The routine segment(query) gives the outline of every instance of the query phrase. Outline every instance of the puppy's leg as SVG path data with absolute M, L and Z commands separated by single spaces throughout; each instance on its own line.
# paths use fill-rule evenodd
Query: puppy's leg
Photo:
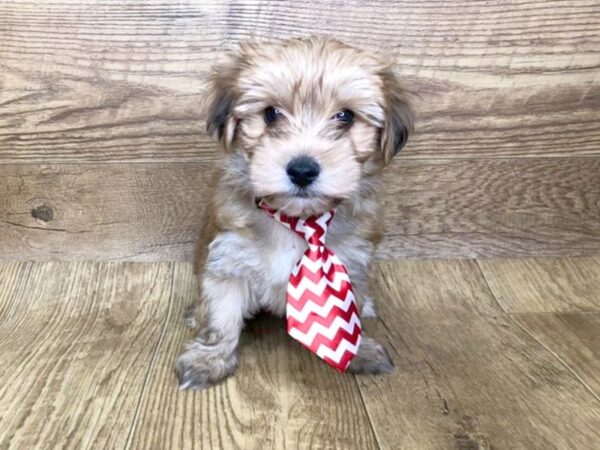
M 195 301 L 193 304 L 188 306 L 185 311 L 184 316 L 186 326 L 192 330 L 197 330 L 199 326 L 197 319 L 198 310 L 198 306 Z
M 234 373 L 237 366 L 237 347 L 241 330 L 243 326 L 244 316 L 248 314 L 249 294 L 247 285 L 240 278 L 225 279 L 205 275 L 202 283 L 204 318 L 206 322 L 198 336 L 186 345 L 183 352 L 176 361 L 176 367 L 179 377 L 181 389 L 202 389 L 213 385 L 223 380 Z
M 357 354 L 351 362 L 348 368 L 348 372 L 356 374 L 371 374 L 390 373 L 394 371 L 395 367 L 386 349 L 380 344 L 371 338 L 367 337 L 363 335 L 361 341 Z M 365 257 L 357 258 L 355 254 L 355 259 L 347 257 L 348 264 L 347 264 L 355 295 L 360 312 L 361 318 L 376 318 L 377 316 L 373 301 L 368 293 L 369 285 L 369 270 L 365 262 L 369 260 Z
M 348 372 L 356 374 L 371 374 L 390 373 L 394 371 L 394 365 L 386 349 L 380 344 L 371 338 L 367 337 L 363 335 L 361 341 L 357 354 L 351 362 L 348 368 Z M 366 270 L 357 274 L 352 280 L 353 286 L 360 310 L 361 318 L 376 318 L 377 316 L 372 299 L 368 295 L 368 279 Z
M 368 319 L 378 318 L 374 303 L 371 297 L 366 297 L 362 297 L 362 304 L 360 308 L 360 317 Z
M 362 335 L 361 342 L 356 355 L 353 359 L 348 367 L 347 372 L 355 374 L 375 374 L 390 373 L 394 371 L 395 367 L 385 347 L 371 338 Z
M 352 285 L 359 309 L 361 318 L 369 319 L 378 318 L 373 300 L 368 294 L 369 288 L 369 281 L 368 276 L 366 273 L 366 268 L 351 275 Z

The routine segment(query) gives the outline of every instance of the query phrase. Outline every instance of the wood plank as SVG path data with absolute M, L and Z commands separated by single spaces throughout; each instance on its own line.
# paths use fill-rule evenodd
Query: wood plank
M 251 36 L 266 39 L 325 33 L 370 50 L 384 50 L 399 61 L 399 74 L 417 95 L 418 132 L 404 153 L 405 158 L 425 158 L 593 155 L 600 155 L 600 131 L 597 126 L 597 112 L 600 105 L 600 79 L 596 76 L 600 58 L 600 11 L 595 0 L 565 0 L 546 5 L 534 0 L 512 0 L 499 3 L 462 0 L 442 4 L 436 0 L 357 2 L 342 8 L 325 0 L 302 2 L 255 1 L 171 2 L 148 0 L 118 4 L 109 0 L 57 0 L 43 6 L 30 0 L 4 0 L 0 5 L 3 26 L 0 37 L 0 163 L 32 162 L 129 161 L 206 161 L 214 158 L 214 148 L 203 131 L 200 101 L 208 69 L 224 50 Z
M 480 260 L 479 264 L 492 291 L 498 300 L 507 311 L 511 313 L 573 312 L 592 311 L 600 312 L 600 257 L 587 257 L 585 258 L 549 258 L 494 260 Z
M 388 234 L 386 244 L 382 246 L 382 256 L 391 258 L 404 257 L 420 258 L 425 257 L 505 257 L 512 256 L 591 255 L 600 253 L 600 161 L 579 158 L 565 159 L 556 158 L 534 159 L 439 161 L 424 162 L 398 161 L 387 171 L 386 193 Z
M 204 164 L 198 163 L 192 166 L 184 164 L 116 165 L 0 166 L 0 190 L 4 193 L 0 198 L 0 255 L 7 259 L 48 259 L 91 260 L 101 259 L 170 260 L 190 257 L 200 221 L 202 199 L 209 168 Z
M 596 394 L 600 399 L 600 313 L 529 313 L 513 314 L 513 317 L 539 341 L 562 359 Z
M 61 448 L 116 448 L 125 445 L 148 370 L 168 311 L 173 266 L 164 263 L 149 265 L 122 263 L 1 263 L 0 268 L 0 383 L 0 449 Z
M 375 289 L 380 321 L 367 324 L 366 332 L 387 343 L 393 352 L 398 371 L 389 377 L 359 377 L 359 383 L 372 422 L 382 448 L 520 448 L 535 449 L 558 448 L 593 448 L 600 440 L 600 402 L 563 364 L 515 323 L 500 307 L 489 290 L 475 261 L 427 261 L 380 264 L 376 273 Z
M 190 335 L 184 324 L 184 310 L 195 294 L 195 282 L 190 264 L 176 263 L 173 309 L 155 367 L 149 379 L 148 387 L 140 407 L 140 415 L 132 436 L 131 447 L 143 449 L 154 448 L 208 448 L 212 449 L 245 448 L 354 448 L 359 449 L 378 448 L 354 378 L 337 373 L 289 339 L 285 333 L 283 320 L 263 319 L 251 324 L 241 343 L 240 366 L 234 377 L 211 389 L 199 392 L 178 390 L 173 365 L 176 356 Z
M 440 161 L 396 161 L 387 171 L 385 188 L 387 234 L 378 254 L 381 258 L 414 258 L 570 255 L 591 255 L 600 253 L 600 184 L 596 181 L 600 172 L 600 161 L 581 158 Z M 212 163 L 156 163 L 152 164 L 134 164 L 0 165 L 0 258 L 45 260 L 50 258 L 73 260 L 118 259 L 143 261 L 189 259 L 196 236 Z

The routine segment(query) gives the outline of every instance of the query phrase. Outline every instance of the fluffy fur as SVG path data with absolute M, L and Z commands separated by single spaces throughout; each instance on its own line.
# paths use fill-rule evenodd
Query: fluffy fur
M 381 190 L 380 171 L 405 144 L 412 127 L 412 114 L 404 93 L 388 62 L 373 54 L 353 48 L 328 38 L 314 37 L 305 39 L 294 39 L 275 44 L 245 43 L 216 68 L 211 81 L 207 126 L 224 148 L 224 158 L 214 176 L 210 201 L 205 211 L 195 256 L 195 271 L 200 276 L 201 294 L 194 312 L 199 320 L 197 337 L 186 345 L 176 364 L 182 388 L 205 388 L 222 380 L 236 371 L 238 338 L 245 321 L 262 309 L 280 316 L 285 316 L 286 286 L 291 270 L 306 248 L 304 241 L 256 208 L 256 198 L 263 198 L 272 206 L 294 216 L 317 214 L 336 207 L 336 215 L 328 232 L 327 243 L 347 267 L 363 317 L 374 317 L 374 307 L 368 296 L 369 271 L 374 248 L 382 234 L 382 213 L 378 195 Z M 394 367 L 385 349 L 373 340 L 363 336 L 359 351 L 348 369 L 354 373 L 389 373 Z M 308 155 L 318 161 L 321 171 L 316 181 L 301 192 L 286 175 L 286 164 L 298 155 Z M 335 114 L 343 110 L 353 111 L 354 119 L 350 126 L 339 121 Z M 270 124 L 264 118 L 268 107 L 278 107 L 278 120 Z

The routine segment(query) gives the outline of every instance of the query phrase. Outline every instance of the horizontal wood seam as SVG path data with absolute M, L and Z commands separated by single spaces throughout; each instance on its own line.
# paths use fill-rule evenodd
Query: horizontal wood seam
M 70 160 L 56 160 L 50 159 L 46 161 L 34 160 L 24 160 L 2 161 L 0 156 L 0 166 L 42 166 L 46 165 L 57 166 L 72 166 L 127 165 L 176 165 L 187 166 L 191 164 L 215 165 L 222 160 L 218 155 L 213 159 L 200 158 L 194 159 L 181 158 L 173 159 L 141 159 L 106 161 L 102 161 L 84 160 L 80 161 Z M 553 159 L 586 160 L 600 160 L 600 156 L 592 154 L 588 155 L 580 155 L 550 154 L 544 155 L 540 154 L 536 155 L 483 156 L 418 157 L 414 156 L 400 157 L 396 158 L 395 164 L 402 164 L 402 161 L 433 163 L 439 162 L 440 163 L 474 161 L 508 161 L 512 160 L 529 161 L 549 160 Z

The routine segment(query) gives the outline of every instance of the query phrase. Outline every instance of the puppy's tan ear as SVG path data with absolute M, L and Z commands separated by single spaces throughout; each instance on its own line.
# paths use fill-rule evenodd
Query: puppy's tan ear
M 234 139 L 237 122 L 231 113 L 236 99 L 235 92 L 235 88 L 239 72 L 238 58 L 230 54 L 226 60 L 214 68 L 209 86 L 207 101 L 208 108 L 207 117 L 207 132 L 216 138 L 220 140 L 225 150 L 229 150 Z
M 390 67 L 380 73 L 380 75 L 383 83 L 385 117 L 384 125 L 381 134 L 381 147 L 385 164 L 389 163 L 394 156 L 403 148 L 414 129 L 414 114 L 408 99 L 407 94 L 401 86 L 397 78 Z

